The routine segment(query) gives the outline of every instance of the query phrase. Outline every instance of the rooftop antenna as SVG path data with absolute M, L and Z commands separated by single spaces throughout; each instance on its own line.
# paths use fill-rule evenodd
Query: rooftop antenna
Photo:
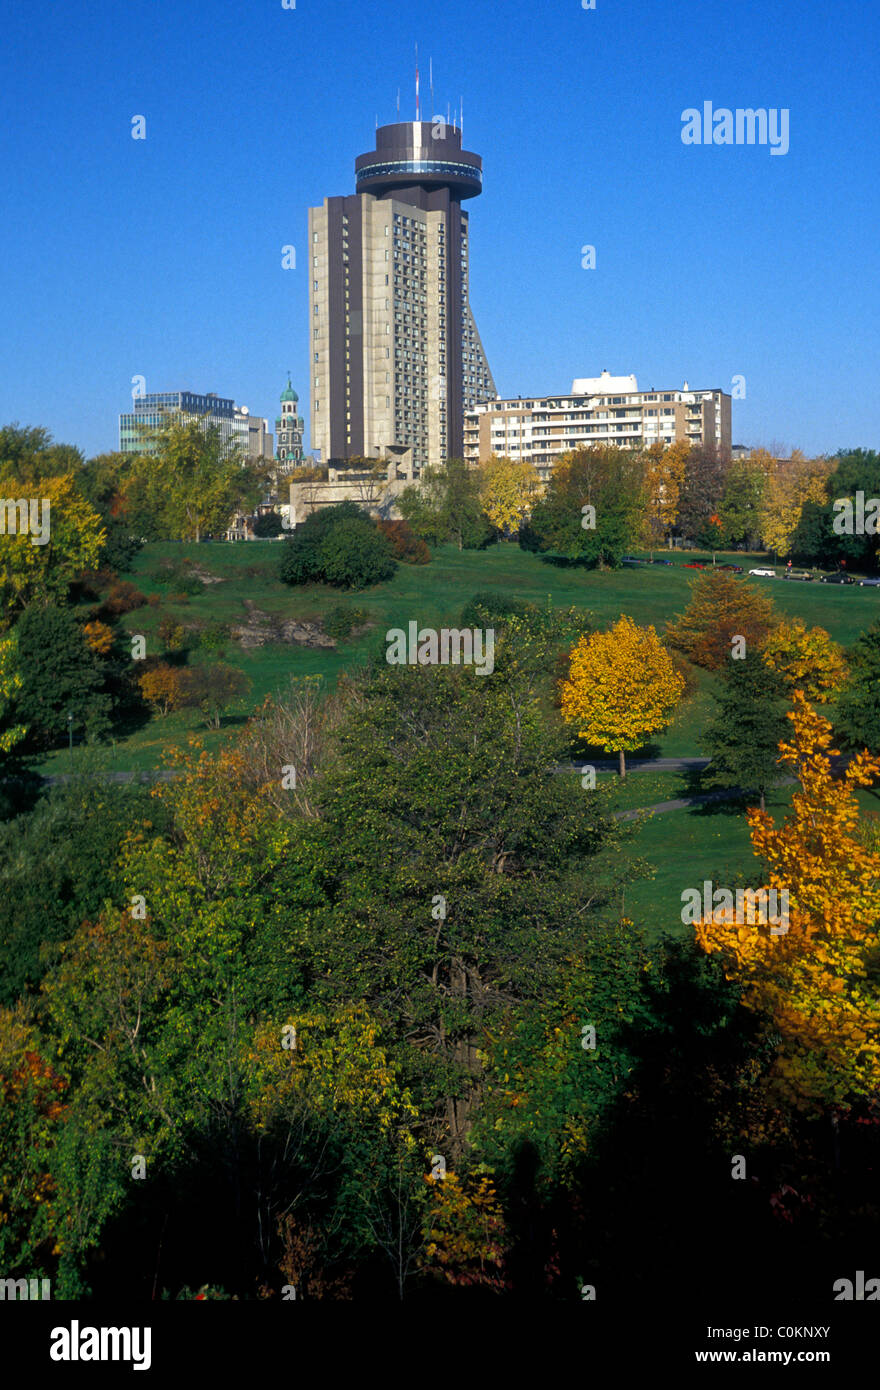
M 416 122 L 418 123 L 420 118 L 419 101 L 419 80 L 418 57 L 418 48 L 416 43 L 415 48 L 415 86 L 416 108 Z
M 400 88 L 398 88 L 397 93 L 397 113 L 399 117 L 400 111 Z

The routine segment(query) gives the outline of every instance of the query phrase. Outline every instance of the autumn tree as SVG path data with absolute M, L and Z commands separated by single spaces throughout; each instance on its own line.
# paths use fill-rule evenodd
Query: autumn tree
M 799 688 L 812 702 L 825 703 L 841 688 L 846 676 L 846 667 L 841 648 L 831 638 L 826 630 L 818 626 L 808 629 L 802 619 L 796 617 L 780 623 L 768 636 L 762 647 L 762 654 L 765 665 L 780 675 L 788 692 Z
M 26 725 L 12 721 L 11 708 L 15 697 L 21 689 L 22 679 L 18 666 L 17 640 L 14 629 L 7 637 L 0 637 L 0 751 L 7 752 L 26 735 Z
M 185 694 L 181 679 L 182 673 L 180 668 L 171 666 L 167 663 L 159 663 L 142 673 L 138 678 L 138 684 L 145 701 L 152 706 L 164 717 L 172 710 L 177 708 L 184 702 Z
M 775 460 L 775 465 L 768 474 L 759 517 L 759 526 L 765 548 L 777 555 L 789 555 L 805 506 L 809 503 L 822 504 L 825 500 L 827 479 L 831 469 L 831 462 L 823 458 L 807 459 L 798 451 L 794 451 L 788 460 Z
M 490 522 L 505 536 L 515 535 L 530 513 L 541 487 L 537 472 L 528 461 L 493 455 L 480 469 L 480 502 Z
M 693 446 L 687 455 L 679 497 L 678 518 L 679 529 L 689 539 L 698 540 L 701 530 L 711 516 L 717 515 L 724 488 L 724 483 L 730 460 L 713 444 Z
M 764 810 L 766 790 L 782 780 L 778 765 L 778 746 L 787 733 L 785 686 L 780 675 L 766 666 L 757 648 L 752 645 L 741 659 L 731 659 L 722 671 L 724 683 L 716 699 L 716 709 L 705 730 L 702 744 L 712 760 L 702 777 L 706 785 L 757 792 Z
M 97 567 L 106 535 L 98 515 L 78 492 L 72 475 L 65 474 L 33 481 L 27 485 L 16 479 L 5 479 L 2 486 L 13 496 L 36 496 L 40 503 L 40 516 L 47 516 L 48 541 L 44 544 L 34 544 L 30 533 L 0 534 L 0 627 L 29 602 L 64 599 L 73 580 L 84 570 Z
M 812 1113 L 826 1106 L 849 1107 L 859 1098 L 875 1096 L 880 1082 L 880 1000 L 876 988 L 876 925 L 880 917 L 880 854 L 866 848 L 859 833 L 857 788 L 870 785 L 880 773 L 880 759 L 863 752 L 855 757 L 839 779 L 832 772 L 831 724 L 815 712 L 801 692 L 795 692 L 790 740 L 780 746 L 781 762 L 797 776 L 801 788 L 792 798 L 792 814 L 778 827 L 766 811 L 750 810 L 748 818 L 754 852 L 766 867 L 768 889 L 789 893 L 788 920 L 742 925 L 722 910 L 696 927 L 697 943 L 708 953 L 720 952 L 727 975 L 741 986 L 743 1005 L 762 1019 L 769 1038 L 775 1037 L 774 1056 L 768 1080 L 771 1097 Z
M 671 647 L 680 652 L 697 665 L 713 671 L 724 668 L 731 655 L 734 638 L 744 638 L 746 649 L 761 645 L 777 621 L 770 598 L 728 571 L 708 570 L 698 576 L 692 585 L 690 602 L 685 611 L 667 628 L 666 639 Z
M 643 541 L 653 552 L 654 547 L 665 542 L 670 535 L 677 520 L 681 490 L 685 475 L 690 447 L 688 440 L 681 440 L 665 448 L 659 441 L 653 444 L 644 452 L 646 506 L 643 521 Z
M 640 748 L 649 736 L 667 728 L 685 685 L 652 625 L 641 629 L 625 615 L 607 631 L 582 637 L 571 653 L 569 674 L 561 689 L 562 713 L 566 722 L 576 727 L 580 737 L 619 755 L 620 776 L 625 778 L 625 753 Z

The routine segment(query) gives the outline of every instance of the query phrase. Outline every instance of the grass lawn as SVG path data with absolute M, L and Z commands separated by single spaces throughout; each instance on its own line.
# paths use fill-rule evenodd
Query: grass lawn
M 231 640 L 224 659 L 241 668 L 253 682 L 249 696 L 217 732 L 206 729 L 199 711 L 186 711 L 146 721 L 111 749 L 111 764 L 119 770 L 148 770 L 161 766 L 163 751 L 197 733 L 209 748 L 224 740 L 271 693 L 284 687 L 291 676 L 320 675 L 332 682 L 344 670 L 362 662 L 390 627 L 404 627 L 413 619 L 426 626 L 454 625 L 464 604 L 476 591 L 493 590 L 542 604 L 587 609 L 598 627 L 606 626 L 625 612 L 642 624 L 652 623 L 659 630 L 686 606 L 697 571 L 685 568 L 685 559 L 700 558 L 697 552 L 673 555 L 673 565 L 601 571 L 553 566 L 507 542 L 480 552 L 441 547 L 427 566 L 400 566 L 392 580 L 350 597 L 322 584 L 291 588 L 277 578 L 281 542 L 258 541 L 243 543 L 159 543 L 145 546 L 128 576 L 146 595 L 158 595 L 161 604 L 127 613 L 121 623 L 130 632 L 143 632 L 153 653 L 160 648 L 157 629 L 162 617 L 240 624 L 247 616 L 246 600 L 269 615 L 301 620 L 317 620 L 342 601 L 367 611 L 371 627 L 366 633 L 333 649 L 313 649 L 293 644 L 272 644 L 247 651 Z M 851 643 L 880 610 L 880 594 L 872 589 L 744 578 L 741 582 L 768 587 L 780 611 L 826 627 L 839 642 Z M 700 673 L 698 692 L 680 708 L 670 728 L 642 752 L 649 756 L 701 755 L 700 733 L 712 703 L 713 677 Z M 217 580 L 189 599 L 176 593 L 161 563 L 188 559 Z M 71 764 L 67 749 L 59 749 L 33 762 L 34 771 L 49 774 L 69 771 Z M 729 558 L 747 566 L 764 557 L 717 555 L 719 564 Z M 79 765 L 83 751 L 74 747 L 73 766 Z

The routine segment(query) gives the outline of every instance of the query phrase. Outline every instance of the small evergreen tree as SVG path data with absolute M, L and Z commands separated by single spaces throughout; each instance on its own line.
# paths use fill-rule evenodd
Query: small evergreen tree
M 765 807 L 765 790 L 779 782 L 781 776 L 776 770 L 779 754 L 779 743 L 790 733 L 786 713 L 785 687 L 782 678 L 766 666 L 756 646 L 748 646 L 744 658 L 730 660 L 724 675 L 724 684 L 717 698 L 717 712 L 704 734 L 703 745 L 712 760 L 703 780 L 709 785 L 724 787 L 738 787 L 759 793 L 761 809 Z
M 843 689 L 836 711 L 836 726 L 848 743 L 859 748 L 880 749 L 880 619 L 876 621 L 859 637 L 849 652 L 849 676 Z

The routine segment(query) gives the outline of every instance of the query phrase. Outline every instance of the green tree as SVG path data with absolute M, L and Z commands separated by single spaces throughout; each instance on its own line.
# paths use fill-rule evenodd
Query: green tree
M 723 672 L 724 683 L 716 699 L 716 710 L 705 731 L 702 745 L 712 760 L 702 779 L 709 786 L 737 788 L 758 793 L 763 811 L 766 791 L 782 779 L 778 770 L 779 744 L 788 734 L 786 690 L 782 677 L 766 666 L 758 650 L 750 645 L 741 659 L 731 659 Z
M 80 626 L 69 611 L 55 606 L 32 605 L 24 610 L 15 628 L 18 651 L 18 668 L 22 683 L 15 696 L 15 717 L 28 726 L 30 737 L 48 747 L 67 736 L 68 716 L 72 715 L 75 726 L 93 738 L 102 736 L 108 731 L 111 701 L 104 688 L 104 673 L 100 661 L 91 650 Z
M 389 540 L 383 536 L 374 523 L 355 519 L 341 521 L 325 537 L 321 546 L 321 560 L 325 581 L 335 586 L 358 590 L 391 578 L 397 568 Z
M 347 500 L 338 504 L 313 511 L 304 521 L 297 525 L 292 535 L 286 540 L 281 548 L 279 575 L 282 581 L 291 584 L 318 582 L 324 579 L 323 543 L 332 530 L 343 521 L 354 520 L 369 522 L 368 513 L 353 501 Z
M 449 542 L 456 544 L 459 550 L 484 548 L 495 536 L 494 528 L 485 513 L 480 498 L 482 475 L 478 469 L 471 469 L 462 459 L 449 459 L 444 464 L 424 469 L 418 483 L 405 489 L 398 500 L 398 510 L 415 534 L 434 546 Z
M 835 725 L 846 739 L 849 745 L 858 749 L 866 748 L 875 752 L 880 750 L 880 619 L 876 619 L 848 651 L 849 673 L 838 701 L 835 717 Z
M 638 539 L 648 501 L 645 459 L 638 453 L 606 445 L 578 449 L 558 459 L 544 495 L 534 506 L 530 522 L 520 530 L 520 544 L 523 548 L 551 553 L 592 565 L 616 565 L 629 547 Z

